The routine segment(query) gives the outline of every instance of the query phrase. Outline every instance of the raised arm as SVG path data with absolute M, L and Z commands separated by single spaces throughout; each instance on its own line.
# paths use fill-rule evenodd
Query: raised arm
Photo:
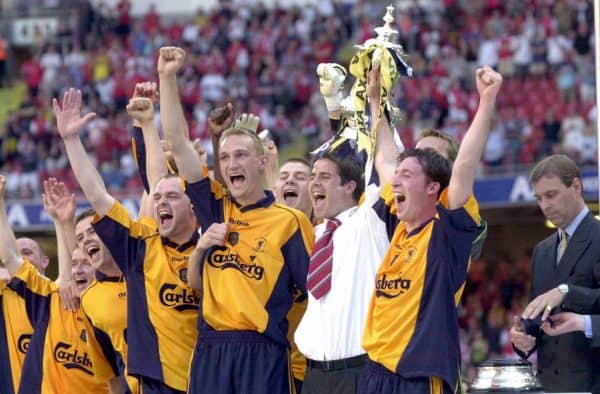
M 63 182 L 59 182 L 54 178 L 49 178 L 43 182 L 43 187 L 44 191 L 42 195 L 44 210 L 52 217 L 56 231 L 59 263 L 59 271 L 57 283 L 61 284 L 66 283 L 72 280 L 71 254 L 76 246 L 76 240 L 74 228 L 75 224 L 75 220 L 76 203 L 74 195 L 70 193 L 66 186 Z
M 7 269 L 11 276 L 14 276 L 23 262 L 22 258 L 18 250 L 14 233 L 9 223 L 6 211 L 5 201 L 4 201 L 6 186 L 6 179 L 4 175 L 0 175 L 0 261 L 4 263 L 5 268 Z
M 394 174 L 397 162 L 397 157 L 401 151 L 396 144 L 393 136 L 394 130 L 390 125 L 387 118 L 384 114 L 379 114 L 379 109 L 380 73 L 379 68 L 374 68 L 369 72 L 367 86 L 367 94 L 369 101 L 371 133 L 376 133 L 376 144 L 375 149 L 374 164 L 380 179 L 380 183 L 382 186 L 390 182 Z
M 80 305 L 77 287 L 72 277 L 72 263 L 71 254 L 76 246 L 76 240 L 74 228 L 74 223 L 76 207 L 76 203 L 74 195 L 70 193 L 65 184 L 56 180 L 55 178 L 49 178 L 43 182 L 43 187 L 44 191 L 42 195 L 44 210 L 52 217 L 56 231 L 59 273 L 56 282 L 59 287 L 60 296 L 65 309 L 73 311 L 77 310 Z
M 220 171 L 217 158 L 218 158 L 220 136 L 223 132 L 232 125 L 234 118 L 234 106 L 230 102 L 225 106 L 216 108 L 212 111 L 210 113 L 207 121 L 209 130 L 211 134 L 211 141 L 213 149 L 214 176 L 216 181 L 217 181 L 224 185 L 224 181 Z
M 480 161 L 490 130 L 491 119 L 493 114 L 496 100 L 502 81 L 502 76 L 487 65 L 476 70 L 476 84 L 480 98 L 479 105 L 473 120 L 462 141 L 452 171 L 448 192 L 449 209 L 456 209 L 463 206 L 473 192 L 475 173 Z
M 128 114 L 133 118 L 135 123 L 141 128 L 143 136 L 146 160 L 144 164 L 149 188 L 149 192 L 143 195 L 138 216 L 152 216 L 152 200 L 150 198 L 158 181 L 168 173 L 166 156 L 163 151 L 159 137 L 153 120 L 154 114 L 153 103 L 150 98 L 142 97 L 135 97 L 130 100 L 127 109 Z
M 59 133 L 65 144 L 67 155 L 75 176 L 89 202 L 98 215 L 103 216 L 108 212 L 113 205 L 115 200 L 108 192 L 101 176 L 89 158 L 80 138 L 79 134 L 85 124 L 96 115 L 93 113 L 89 113 L 82 117 L 80 113 L 82 104 L 81 91 L 72 88 L 64 93 L 62 107 L 59 105 L 57 100 L 53 98 L 53 104 L 54 110 L 57 120 L 57 126 Z
M 182 110 L 176 76 L 177 71 L 182 67 L 185 57 L 185 53 L 183 49 L 175 47 L 162 47 L 160 51 L 157 68 L 159 74 L 160 92 L 161 123 L 168 144 L 171 148 L 180 175 L 188 182 L 193 183 L 202 180 L 204 176 L 201 159 L 197 154 L 189 138 L 189 129 Z
M 145 165 L 149 186 L 152 191 L 160 179 L 168 173 L 166 156 L 163 150 L 157 130 L 154 121 L 154 105 L 158 100 L 159 97 L 156 83 L 152 82 L 144 82 L 136 84 L 134 95 L 130 101 L 126 108 L 128 113 L 134 121 L 134 126 L 138 126 L 142 130 L 146 154 L 146 161 Z

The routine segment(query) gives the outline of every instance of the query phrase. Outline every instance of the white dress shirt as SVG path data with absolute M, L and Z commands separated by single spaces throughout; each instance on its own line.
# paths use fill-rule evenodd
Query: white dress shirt
M 361 345 L 367 311 L 374 288 L 376 272 L 389 246 L 389 241 L 385 224 L 371 207 L 379 200 L 380 188 L 374 185 L 369 185 L 366 190 L 364 203 L 344 211 L 336 217 L 342 222 L 333 235 L 333 246 L 332 281 L 330 291 L 317 301 L 309 292 L 307 309 L 295 333 L 295 341 L 301 353 L 310 359 L 322 361 L 343 359 L 364 354 L 365 352 Z M 324 222 L 315 228 L 315 239 L 319 238 L 325 230 Z

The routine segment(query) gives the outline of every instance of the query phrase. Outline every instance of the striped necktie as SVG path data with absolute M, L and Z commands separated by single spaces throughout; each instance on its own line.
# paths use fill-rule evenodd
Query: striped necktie
M 339 220 L 334 218 L 327 221 L 326 229 L 322 236 L 318 239 L 313 248 L 312 255 L 310 261 L 307 282 L 307 290 L 318 300 L 327 293 L 331 287 L 333 244 L 332 235 L 341 223 Z
M 561 229 L 559 229 L 559 239 L 560 237 L 559 243 L 557 263 L 557 265 L 560 261 L 567 247 L 568 241 L 568 236 L 567 232 Z

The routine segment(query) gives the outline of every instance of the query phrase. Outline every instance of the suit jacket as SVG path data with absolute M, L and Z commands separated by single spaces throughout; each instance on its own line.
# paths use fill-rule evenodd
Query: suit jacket
M 563 283 L 569 284 L 569 292 L 566 296 L 562 305 L 553 312 L 570 311 L 580 313 L 588 313 L 600 304 L 600 223 L 590 211 L 585 217 L 572 235 L 565 252 L 558 265 L 555 265 L 558 241 L 558 233 L 553 234 L 542 241 L 535 247 L 532 258 L 532 282 L 530 300 Z M 542 333 L 536 340 L 538 355 L 538 376 L 546 392 L 585 391 L 600 394 L 600 348 L 592 346 L 592 341 L 586 338 L 583 332 L 575 332 L 559 336 L 552 337 Z

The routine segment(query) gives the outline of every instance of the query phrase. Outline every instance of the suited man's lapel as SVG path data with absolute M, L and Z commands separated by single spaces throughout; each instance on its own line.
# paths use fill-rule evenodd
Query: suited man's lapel
M 577 228 L 569 241 L 565 252 L 556 268 L 556 272 L 555 279 L 557 280 L 556 285 L 566 282 L 571 275 L 575 266 L 580 259 L 582 255 L 589 246 L 591 240 L 590 233 L 592 220 L 596 220 L 590 211 L 584 218 Z M 556 260 L 556 249 L 555 247 L 554 255 Z

